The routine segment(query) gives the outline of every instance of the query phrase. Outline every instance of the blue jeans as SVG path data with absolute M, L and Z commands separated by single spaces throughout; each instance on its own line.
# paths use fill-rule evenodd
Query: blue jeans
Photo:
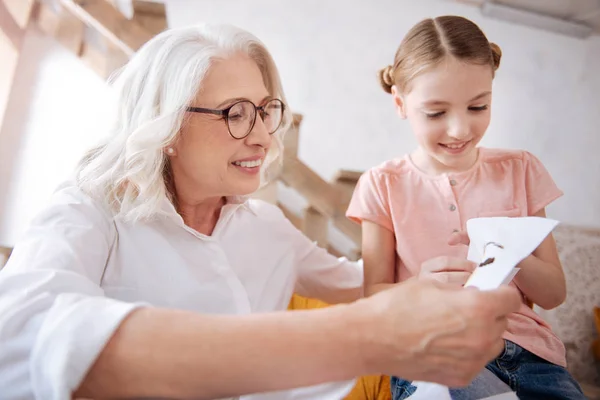
M 566 369 L 540 358 L 510 341 L 505 341 L 505 348 L 502 354 L 487 365 L 485 370 L 466 388 L 450 389 L 450 393 L 453 400 L 475 400 L 510 391 L 515 391 L 520 400 L 585 400 L 582 390 Z M 408 381 L 393 376 L 391 382 L 392 400 L 399 400 L 406 399 L 418 389 Z
M 512 342 L 505 340 L 505 350 L 497 359 L 485 366 L 503 381 L 509 385 L 521 400 L 535 400 L 539 399 L 550 400 L 586 400 L 581 388 L 565 368 L 551 363 L 535 355 Z
M 474 400 L 483 399 L 495 395 L 505 393 L 512 392 L 511 388 L 494 375 L 491 371 L 484 369 L 467 387 L 458 389 L 449 389 L 450 395 L 453 400 Z M 412 394 L 416 392 L 417 388 L 409 382 L 393 376 L 391 380 L 392 400 L 399 400 L 409 398 Z

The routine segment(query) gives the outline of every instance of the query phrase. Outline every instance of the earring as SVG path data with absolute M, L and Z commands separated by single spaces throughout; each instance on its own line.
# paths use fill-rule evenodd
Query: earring
M 172 155 L 173 155 L 175 151 L 174 150 L 172 147 L 168 147 L 167 150 L 167 154 Z

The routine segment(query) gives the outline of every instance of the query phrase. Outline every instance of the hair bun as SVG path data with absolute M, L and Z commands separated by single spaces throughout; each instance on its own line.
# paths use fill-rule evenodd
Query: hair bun
M 494 68 L 495 71 L 499 68 L 502 55 L 502 53 L 501 49 L 497 44 L 490 42 L 490 48 L 492 53 L 492 57 Z
M 391 65 L 389 65 L 379 71 L 379 77 L 380 83 L 384 91 L 388 93 L 391 93 L 391 87 L 394 85 L 393 68 Z

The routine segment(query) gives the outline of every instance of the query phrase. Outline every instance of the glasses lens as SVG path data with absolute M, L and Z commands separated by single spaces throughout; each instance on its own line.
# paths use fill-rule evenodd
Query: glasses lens
M 266 128 L 269 134 L 273 134 L 279 127 L 282 121 L 283 113 L 283 103 L 277 99 L 273 99 L 268 102 L 264 107 L 264 113 L 263 120 Z
M 248 101 L 242 101 L 237 103 L 230 109 L 227 120 L 230 133 L 234 138 L 243 138 L 250 132 L 255 116 L 256 110 L 253 104 Z

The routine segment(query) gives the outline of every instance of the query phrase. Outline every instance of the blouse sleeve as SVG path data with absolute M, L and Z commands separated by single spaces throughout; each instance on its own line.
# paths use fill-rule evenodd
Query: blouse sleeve
M 2 399 L 17 399 L 30 398 L 54 400 L 71 400 L 73 390 L 77 389 L 107 342 L 125 317 L 140 304 L 128 304 L 105 297 L 100 284 L 111 246 L 116 239 L 116 233 L 109 215 L 75 187 L 57 191 L 50 205 L 35 218 L 25 236 L 15 248 L 7 264 L 0 273 L 0 338 L 2 350 L 0 354 L 0 391 Z

